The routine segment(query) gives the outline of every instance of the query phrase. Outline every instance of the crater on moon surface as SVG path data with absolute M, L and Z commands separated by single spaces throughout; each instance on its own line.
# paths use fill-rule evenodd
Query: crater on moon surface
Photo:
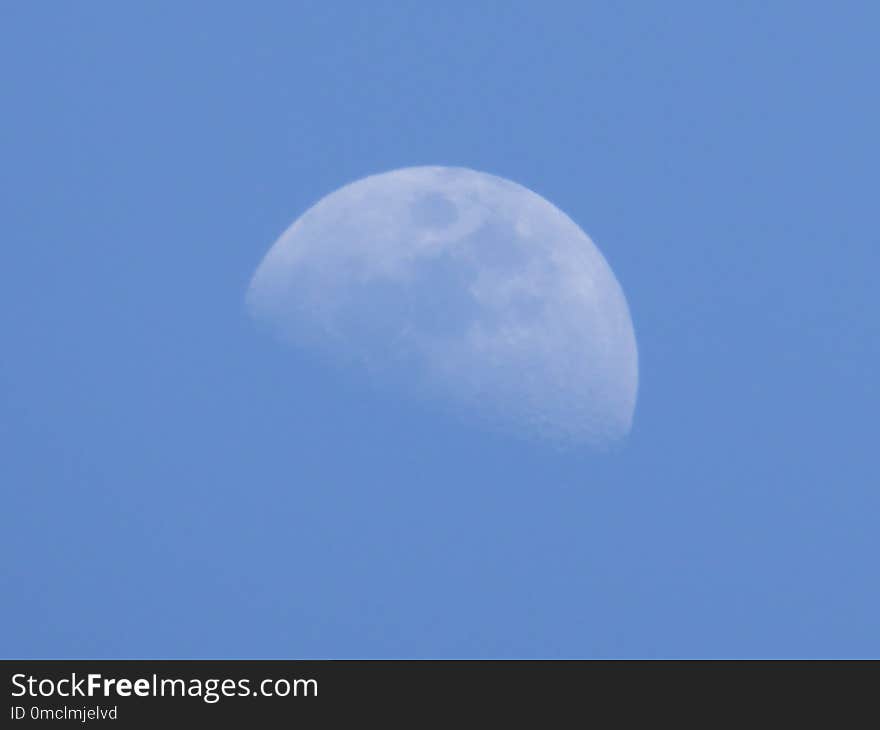
M 436 193 L 426 193 L 417 199 L 413 204 L 410 210 L 413 224 L 417 226 L 428 226 L 434 228 L 442 228 L 450 225 L 458 217 L 456 205 L 443 195 Z

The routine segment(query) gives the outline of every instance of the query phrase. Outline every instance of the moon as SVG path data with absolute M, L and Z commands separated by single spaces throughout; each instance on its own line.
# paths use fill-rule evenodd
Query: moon
M 252 277 L 245 301 L 250 314 L 287 342 L 367 375 L 400 393 L 425 400 L 474 421 L 483 421 L 524 434 L 600 446 L 625 438 L 631 428 L 638 387 L 638 353 L 633 326 L 625 296 L 608 263 L 589 237 L 562 211 L 528 188 L 494 175 L 458 167 L 425 166 L 400 169 L 363 178 L 327 195 L 296 220 L 271 247 Z

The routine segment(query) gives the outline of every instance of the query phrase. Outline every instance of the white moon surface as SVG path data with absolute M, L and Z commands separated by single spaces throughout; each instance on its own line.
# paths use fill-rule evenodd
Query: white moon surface
M 626 435 L 631 427 L 638 387 L 637 345 L 626 299 L 609 265 L 588 236 L 563 212 L 534 192 L 509 180 L 464 168 L 431 166 L 401 169 L 360 179 L 326 196 L 295 221 L 272 246 L 254 274 L 246 298 L 250 313 L 286 340 L 367 373 L 400 392 L 415 395 L 464 415 L 530 434 L 602 446 Z

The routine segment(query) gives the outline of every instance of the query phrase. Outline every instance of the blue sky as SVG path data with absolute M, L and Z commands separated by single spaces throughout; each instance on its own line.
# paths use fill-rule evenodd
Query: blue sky
M 0 655 L 11 657 L 604 657 L 876 656 L 880 653 L 877 443 L 878 295 L 876 29 L 880 14 L 874 3 L 565 3 L 426 2 L 201 4 L 7 3 L 0 28 L 3 249 L 0 294 L 0 550 Z M 261 335 L 242 308 L 248 280 L 269 246 L 287 225 L 323 195 L 366 174 L 421 164 L 462 165 L 512 179 L 542 194 L 574 218 L 599 245 L 626 292 L 639 343 L 640 391 L 632 434 L 623 448 L 604 456 L 513 439 L 368 390 Z

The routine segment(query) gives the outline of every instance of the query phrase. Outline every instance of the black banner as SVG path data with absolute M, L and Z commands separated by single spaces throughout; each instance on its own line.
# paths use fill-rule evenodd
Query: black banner
M 842 672 L 844 664 L 779 662 L 440 661 L 2 661 L 7 701 L 3 723 L 12 728 L 38 722 L 56 722 L 115 727 L 208 726 L 213 722 L 253 728 L 261 723 L 325 721 L 343 717 L 369 723 L 392 720 L 419 725 L 440 719 L 465 721 L 469 718 L 568 718 L 579 723 L 612 717 L 616 722 L 691 717 L 706 719 L 781 720 L 805 712 L 814 720 L 823 716 L 835 720 L 875 694 L 867 673 Z M 862 662 L 861 667 L 876 670 L 876 665 Z

